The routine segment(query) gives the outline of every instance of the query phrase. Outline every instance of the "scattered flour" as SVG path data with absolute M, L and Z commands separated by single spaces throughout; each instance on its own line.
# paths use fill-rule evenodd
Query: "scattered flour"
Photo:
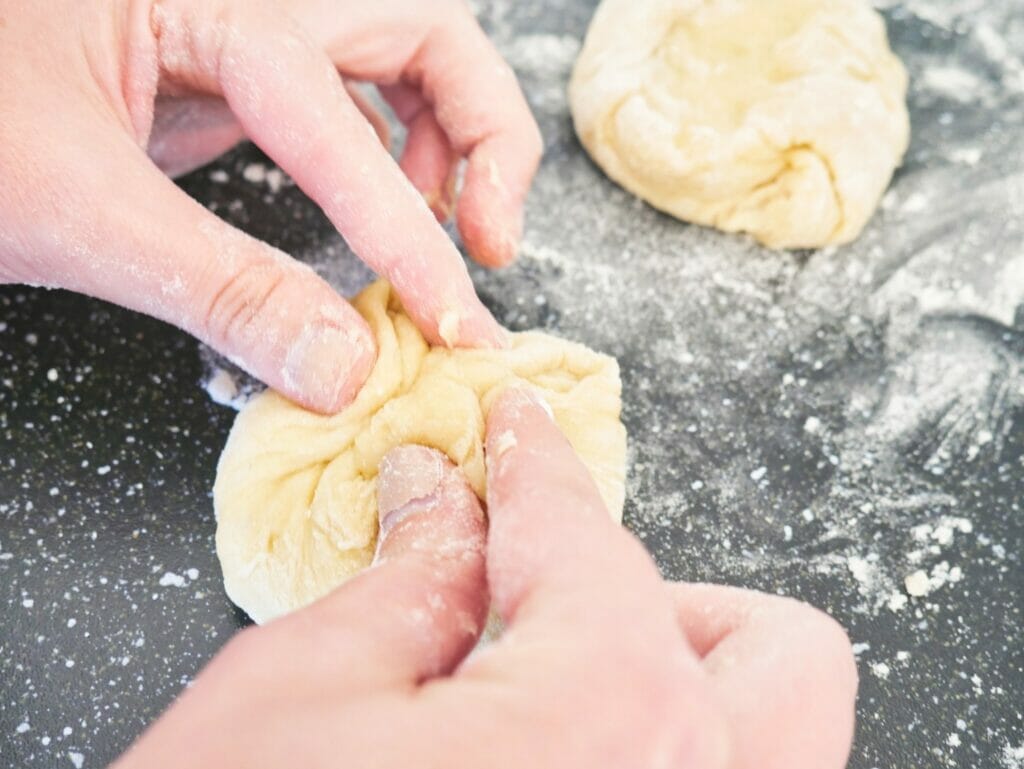
M 908 598 L 902 593 L 895 591 L 893 591 L 890 595 L 887 605 L 890 611 L 895 613 L 901 611 L 908 603 Z
M 877 677 L 883 680 L 888 680 L 891 670 L 888 664 L 881 662 L 870 663 L 871 672 Z
M 159 580 L 159 585 L 165 587 L 167 586 L 182 587 L 186 584 L 185 578 L 167 570 Z
M 267 172 L 266 166 L 261 163 L 255 162 L 245 166 L 242 173 L 242 177 L 247 181 L 256 184 L 262 183 L 266 180 Z
M 214 402 L 223 405 L 231 405 L 238 394 L 238 389 L 234 379 L 229 372 L 221 368 L 217 368 L 206 382 L 204 388 Z
M 1003 749 L 1002 758 L 1002 762 L 1004 769 L 1024 769 L 1024 744 L 1014 747 L 1008 744 Z
M 277 194 L 284 184 L 285 178 L 284 174 L 279 168 L 273 168 L 266 172 L 265 179 L 266 183 L 269 189 L 272 194 Z
M 917 597 L 923 597 L 929 592 L 930 586 L 928 575 L 922 570 L 917 570 L 905 578 L 904 584 L 907 592 L 910 596 Z
M 925 70 L 919 81 L 921 87 L 947 98 L 962 102 L 971 102 L 977 100 L 983 95 L 984 89 L 982 81 L 974 74 L 962 68 L 953 66 L 933 66 Z
M 983 150 L 979 147 L 965 147 L 952 150 L 948 153 L 948 157 L 954 162 L 973 167 L 979 163 L 983 156 Z

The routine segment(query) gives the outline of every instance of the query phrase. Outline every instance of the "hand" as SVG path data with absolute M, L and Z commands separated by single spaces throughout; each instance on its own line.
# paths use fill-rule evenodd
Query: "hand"
M 462 259 L 424 202 L 443 220 L 451 209 L 454 172 L 461 157 L 469 159 L 456 217 L 464 240 L 475 260 L 489 266 L 508 264 L 517 252 L 524 198 L 540 156 L 540 136 L 511 71 L 488 42 L 466 6 L 457 0 L 278 0 L 52 0 L 43 4 L 0 0 L 0 250 L 0 282 L 25 282 L 87 293 L 178 324 L 294 400 L 322 412 L 338 411 L 357 393 L 375 358 L 374 340 L 360 316 L 310 269 L 231 227 L 181 192 L 160 169 L 176 173 L 208 161 L 247 134 L 318 203 L 360 257 L 394 285 L 409 313 L 432 342 L 454 345 L 501 345 L 504 333 L 476 297 Z M 363 99 L 353 97 L 342 78 L 376 83 L 410 131 L 399 170 L 371 127 L 383 124 Z
M 421 447 L 398 448 L 385 458 L 380 475 L 381 540 L 376 565 L 320 602 L 262 627 L 244 630 L 217 656 L 176 703 L 117 764 L 117 769 L 173 767 L 521 767 L 560 769 L 841 769 L 851 742 L 856 675 L 849 643 L 841 628 L 825 615 L 792 600 L 723 587 L 664 583 L 640 543 L 612 522 L 588 473 L 533 395 L 513 390 L 498 399 L 487 422 L 489 539 L 480 505 L 460 474 L 440 454 Z M 487 613 L 489 584 L 493 605 L 509 628 L 500 640 L 469 655 Z

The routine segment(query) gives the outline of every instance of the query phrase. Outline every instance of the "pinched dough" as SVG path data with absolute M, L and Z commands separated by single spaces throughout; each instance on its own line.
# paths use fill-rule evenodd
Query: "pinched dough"
M 657 208 L 685 220 L 726 230 L 747 232 L 771 247 L 813 247 L 854 240 L 871 216 L 910 140 L 905 69 L 890 49 L 882 19 L 865 0 L 605 0 L 596 12 L 571 80 L 570 101 L 577 134 L 595 161 L 609 176 Z
M 377 539 L 376 475 L 379 462 L 388 450 L 402 444 L 419 444 L 439 449 L 461 468 L 479 497 L 485 496 L 484 436 L 486 411 L 495 396 L 509 385 L 528 384 L 544 397 L 564 433 L 590 471 L 612 515 L 621 521 L 624 493 L 626 434 L 620 420 L 620 383 L 617 361 L 580 345 L 535 332 L 513 334 L 509 350 L 453 350 L 428 346 L 387 284 L 379 281 L 362 292 L 353 302 L 375 334 L 380 349 L 374 369 L 354 402 L 340 414 L 328 417 L 309 412 L 269 390 L 253 399 L 239 414 L 218 465 L 213 497 L 217 519 L 216 544 L 228 596 L 259 623 L 314 601 L 371 563 Z

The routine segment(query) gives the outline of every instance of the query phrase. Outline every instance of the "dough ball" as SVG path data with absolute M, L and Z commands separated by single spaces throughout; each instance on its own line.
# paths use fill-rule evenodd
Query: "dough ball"
M 685 220 L 734 232 L 748 232 L 770 247 L 781 248 L 814 247 L 854 240 L 873 212 L 909 142 L 905 69 L 889 48 L 883 20 L 864 0 L 604 0 L 595 14 L 571 79 L 570 100 L 576 131 L 592 158 L 610 177 L 657 208 Z
M 514 334 L 508 350 L 452 350 L 428 345 L 385 282 L 374 283 L 353 301 L 375 334 L 380 349 L 374 369 L 354 402 L 340 414 L 325 417 L 305 410 L 270 390 L 256 397 L 238 415 L 218 465 L 213 499 L 217 518 L 216 544 L 228 596 L 259 623 L 313 602 L 372 563 L 378 530 L 376 479 L 380 459 L 395 446 L 412 443 L 439 449 L 461 468 L 481 500 L 485 497 L 484 433 L 487 410 L 494 397 L 509 386 L 526 384 L 540 393 L 551 407 L 556 421 L 590 471 L 614 519 L 621 520 L 624 495 L 626 432 L 620 421 L 620 381 L 616 360 L 579 345 L 536 332 Z

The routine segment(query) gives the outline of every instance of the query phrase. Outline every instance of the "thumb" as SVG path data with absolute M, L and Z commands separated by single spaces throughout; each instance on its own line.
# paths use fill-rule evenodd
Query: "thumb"
M 295 644 L 308 645 L 310 658 L 324 656 L 316 649 L 329 648 L 338 671 L 320 670 L 318 675 L 340 682 L 348 690 L 416 684 L 453 670 L 475 643 L 484 624 L 488 605 L 484 561 L 486 527 L 480 503 L 462 475 L 441 453 L 418 445 L 395 448 L 381 462 L 378 483 L 380 533 L 374 566 L 308 608 L 269 624 L 266 629 L 287 634 L 292 649 Z
M 58 279 L 62 287 L 85 293 L 158 317 L 190 332 L 275 389 L 304 406 L 322 412 L 336 413 L 355 396 L 373 365 L 376 347 L 368 326 L 358 313 L 313 271 L 278 250 L 231 227 L 183 193 L 136 148 L 127 142 L 98 157 L 126 157 L 115 175 L 105 171 L 80 177 L 92 179 L 84 193 L 76 191 L 57 226 L 66 231 L 42 248 L 54 250 L 48 257 L 61 266 Z M 90 201 L 105 201 L 98 210 Z M 62 248 L 69 240 L 76 246 L 72 249 Z

